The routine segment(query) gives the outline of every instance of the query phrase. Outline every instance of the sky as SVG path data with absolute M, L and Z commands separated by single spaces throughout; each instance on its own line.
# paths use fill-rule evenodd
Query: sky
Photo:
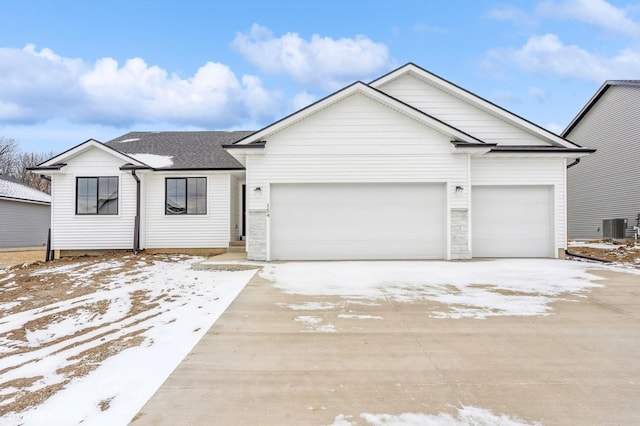
M 91 138 L 104 142 L 131 131 L 194 130 L 257 130 L 355 81 L 368 82 L 410 61 L 543 127 L 559 134 L 607 79 L 640 79 L 640 2 L 593 0 L 474 1 L 398 0 L 248 1 L 180 0 L 23 0 L 0 2 L 0 137 L 16 139 L 23 151 L 59 153 Z

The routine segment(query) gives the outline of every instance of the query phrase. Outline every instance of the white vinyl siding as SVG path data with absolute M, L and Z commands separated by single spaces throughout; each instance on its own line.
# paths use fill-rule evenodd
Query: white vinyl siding
M 559 158 L 471 158 L 471 180 L 474 185 L 504 185 L 523 186 L 534 185 L 551 186 L 553 193 L 553 215 L 554 219 L 553 228 L 555 232 L 555 249 L 566 248 L 566 229 L 565 225 L 566 209 L 565 168 L 566 160 Z M 473 235 L 474 230 L 472 225 L 471 231 Z
M 390 95 L 459 129 L 485 142 L 509 145 L 547 145 L 539 138 L 519 127 L 500 118 L 460 98 L 454 96 L 426 82 L 409 75 L 405 75 L 383 85 L 379 88 Z
M 569 140 L 584 146 L 597 149 L 596 153 L 581 159 L 580 163 L 568 170 L 569 238 L 591 239 L 603 238 L 602 223 L 603 219 L 627 218 L 629 227 L 635 226 L 640 209 L 640 130 L 640 87 L 620 86 L 610 86 L 591 109 L 567 136 Z
M 446 221 L 445 186 L 441 184 L 389 183 L 340 183 L 336 184 L 276 184 L 271 187 L 270 233 L 271 237 L 271 260 L 425 259 L 444 259 L 446 250 Z
M 247 182 L 248 210 L 266 210 L 269 197 L 269 183 L 403 182 L 449 183 L 451 207 L 467 208 L 467 196 L 465 192 L 454 194 L 455 185 L 467 186 L 467 155 L 451 155 L 450 137 L 436 131 L 361 94 L 349 97 L 268 138 L 265 155 L 252 155 L 247 160 Z M 258 185 L 262 191 L 254 190 Z
M 65 250 L 86 249 L 128 249 L 133 247 L 134 220 L 136 205 L 136 183 L 129 173 L 120 171 L 123 161 L 97 148 L 92 148 L 69 160 L 60 173 L 52 175 L 52 219 L 53 223 L 52 234 L 53 248 Z M 118 213 L 114 215 L 76 215 L 76 177 L 94 177 L 96 176 L 109 176 L 118 177 Z
M 227 248 L 230 238 L 230 196 L 231 184 L 229 174 L 218 174 L 207 172 L 193 172 L 185 173 L 174 172 L 170 173 L 151 173 L 145 175 L 145 212 L 143 216 L 145 231 L 145 248 Z M 207 177 L 207 205 L 206 214 L 190 215 L 165 215 L 165 181 L 167 177 L 183 178 L 194 177 Z
M 472 193 L 472 227 L 473 231 L 472 244 L 472 252 L 474 257 L 556 257 L 553 230 L 553 186 L 517 185 L 502 185 L 500 186 L 473 186 Z

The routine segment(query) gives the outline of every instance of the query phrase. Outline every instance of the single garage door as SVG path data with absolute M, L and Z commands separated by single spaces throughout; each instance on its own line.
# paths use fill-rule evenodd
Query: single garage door
M 445 252 L 445 192 L 443 184 L 384 183 L 370 184 L 275 184 L 271 186 L 270 205 L 270 239 L 272 260 L 404 259 L 443 259 Z
M 554 257 L 553 196 L 552 186 L 473 186 L 472 191 L 472 257 Z

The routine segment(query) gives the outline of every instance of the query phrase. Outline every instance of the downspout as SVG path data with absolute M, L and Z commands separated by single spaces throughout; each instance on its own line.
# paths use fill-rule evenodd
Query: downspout
M 578 164 L 579 162 L 580 164 L 580 158 L 577 158 L 575 161 L 569 164 L 568 164 L 566 168 L 568 169 Z
M 596 260 L 603 261 L 599 259 L 590 258 L 586 256 L 582 256 L 574 253 L 569 252 L 568 248 L 565 248 L 564 253 L 565 251 L 565 255 L 578 257 L 581 258 L 591 260 Z M 567 165 L 566 168 L 567 170 L 572 167 L 580 163 L 580 158 L 576 158 L 575 161 Z M 567 222 L 567 230 L 568 228 L 568 220 Z M 564 239 L 568 240 L 568 236 Z M 568 203 L 565 204 L 568 205 Z
M 133 251 L 136 255 L 139 251 L 140 227 L 140 189 L 141 185 L 139 177 L 136 174 L 136 170 L 131 170 L 131 174 L 136 181 L 136 214 L 134 222 L 134 228 Z
M 45 262 L 53 261 L 55 257 L 55 253 L 53 249 L 51 247 L 51 238 L 52 230 L 51 225 L 52 221 L 50 216 L 50 226 L 48 230 L 48 235 L 46 245 Z M 50 176 L 40 174 L 39 177 L 46 181 L 51 185 L 52 180 Z M 50 191 L 51 193 L 51 187 L 50 189 L 49 193 Z

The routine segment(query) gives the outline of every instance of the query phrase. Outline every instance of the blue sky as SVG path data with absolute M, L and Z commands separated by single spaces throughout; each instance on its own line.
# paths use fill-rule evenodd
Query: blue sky
M 410 61 L 544 127 L 560 133 L 606 79 L 640 79 L 640 3 L 598 0 L 474 1 L 397 0 L 393 1 L 241 1 L 230 2 L 181 0 L 25 0 L 0 3 L 0 136 L 17 139 L 24 151 L 60 152 L 90 138 L 106 141 L 132 130 L 210 130 L 257 129 L 358 79 L 367 82 Z

